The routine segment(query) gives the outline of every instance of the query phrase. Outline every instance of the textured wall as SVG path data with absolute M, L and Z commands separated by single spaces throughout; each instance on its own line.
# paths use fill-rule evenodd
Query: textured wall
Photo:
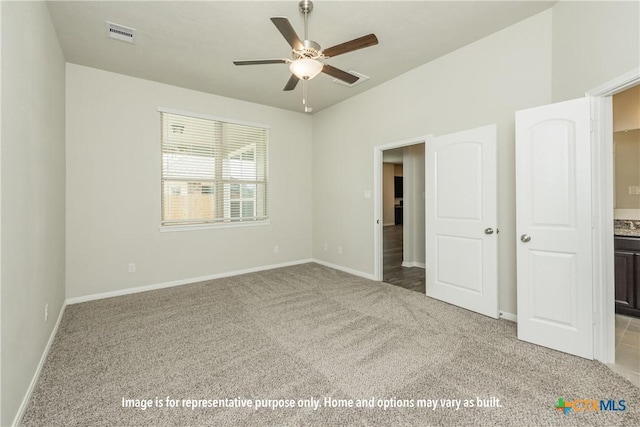
M 553 7 L 553 67 L 552 71 L 553 85 L 553 100 L 557 102 L 581 97 L 588 91 L 640 66 L 640 1 L 562 1 Z
M 494 123 L 498 124 L 498 155 L 500 240 L 499 255 L 500 308 L 511 313 L 516 311 L 514 147 L 514 114 L 516 110 L 549 103 L 551 99 L 551 10 L 548 10 L 413 70 L 395 79 L 314 115 L 313 168 L 314 197 L 313 204 L 313 253 L 315 258 L 369 274 L 374 271 L 373 224 L 373 200 L 363 198 L 363 191 L 373 190 L 373 147 L 430 134 L 440 135 Z M 342 245 L 343 255 L 334 249 Z M 322 250 L 325 242 L 330 250 Z
M 71 298 L 217 274 L 311 258 L 311 118 L 306 115 L 203 93 L 76 65 L 67 64 L 67 298 Z M 158 106 L 270 126 L 269 157 L 269 201 L 270 225 L 160 233 L 160 127 Z M 137 263 L 137 272 L 128 274 L 128 263 Z M 279 253 L 274 253 L 274 246 L 279 246 Z
M 6 426 L 13 422 L 30 384 L 64 301 L 65 207 L 65 62 L 44 2 L 2 2 L 2 110 L 1 183 L 2 187 L 1 240 L 1 279 L 2 283 L 1 332 L 1 387 L 2 403 L 0 424 Z M 44 322 L 44 306 L 49 303 L 49 320 Z

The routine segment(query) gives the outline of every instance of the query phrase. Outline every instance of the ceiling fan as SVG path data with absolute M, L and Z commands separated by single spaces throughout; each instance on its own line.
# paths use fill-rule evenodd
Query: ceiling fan
M 286 17 L 272 17 L 271 20 L 292 48 L 292 59 L 275 59 L 234 61 L 234 65 L 288 64 L 292 74 L 285 86 L 283 91 L 290 91 L 295 88 L 299 80 L 310 80 L 322 72 L 349 84 L 355 83 L 360 77 L 319 61 L 378 44 L 378 39 L 373 33 L 324 49 L 316 42 L 308 39 L 308 16 L 313 8 L 313 2 L 309 0 L 302 0 L 299 4 L 299 11 L 304 14 L 304 40 L 301 40 Z M 302 99 L 306 106 L 306 89 Z M 309 108 L 305 106 L 305 111 L 310 112 Z

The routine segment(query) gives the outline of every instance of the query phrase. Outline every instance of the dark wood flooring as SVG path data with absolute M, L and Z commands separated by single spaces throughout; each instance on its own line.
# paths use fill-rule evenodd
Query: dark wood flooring
M 425 294 L 425 269 L 417 267 L 402 267 L 403 253 L 403 225 L 383 226 L 383 281 L 407 289 Z

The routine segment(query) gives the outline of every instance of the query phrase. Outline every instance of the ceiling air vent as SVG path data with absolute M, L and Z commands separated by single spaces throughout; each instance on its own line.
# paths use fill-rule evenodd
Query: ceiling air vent
M 370 77 L 354 71 L 350 70 L 349 73 L 358 77 L 358 80 L 351 84 L 348 83 L 338 79 L 333 79 L 333 82 L 341 85 L 349 87 L 353 87 L 358 85 L 369 79 Z
M 135 33 L 135 29 L 127 27 L 117 24 L 106 21 L 107 36 L 114 39 L 130 43 L 134 43 Z

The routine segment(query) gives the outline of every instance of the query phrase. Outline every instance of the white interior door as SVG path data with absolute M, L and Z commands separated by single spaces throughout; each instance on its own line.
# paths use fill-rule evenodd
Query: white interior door
M 426 222 L 427 250 L 426 295 L 494 318 L 498 315 L 497 255 L 497 182 L 496 125 L 491 125 L 480 128 L 433 138 L 426 142 Z
M 589 100 L 584 98 L 516 112 L 516 167 L 518 339 L 587 358 L 593 359 L 592 288 L 591 189 L 591 162 L 590 113 Z

